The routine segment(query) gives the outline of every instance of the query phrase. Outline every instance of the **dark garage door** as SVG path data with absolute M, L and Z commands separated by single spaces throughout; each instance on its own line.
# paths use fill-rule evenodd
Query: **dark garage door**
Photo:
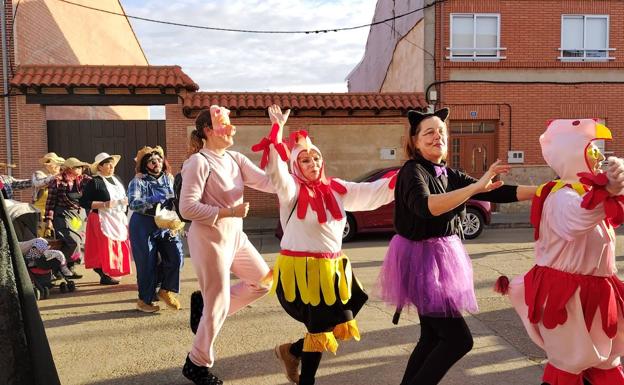
M 116 169 L 116 174 L 121 177 L 126 187 L 135 174 L 134 170 L 135 164 L 134 158 L 139 148 L 147 145 L 151 146 L 160 145 L 166 150 L 165 135 L 165 120 L 80 120 L 76 121 L 50 120 L 47 122 L 48 144 L 48 149 L 66 158 L 73 156 L 89 163 L 93 162 L 95 155 L 101 152 L 106 152 L 110 154 L 118 154 L 122 157 Z

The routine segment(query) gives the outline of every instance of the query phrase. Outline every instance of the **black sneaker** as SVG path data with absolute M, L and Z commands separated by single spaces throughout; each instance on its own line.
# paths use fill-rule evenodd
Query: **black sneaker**
M 116 285 L 120 283 L 120 281 L 113 278 L 107 275 L 105 275 L 101 277 L 100 282 L 101 285 Z
M 192 382 L 197 385 L 222 385 L 223 381 L 210 372 L 208 368 L 206 367 L 196 365 L 192 362 L 188 356 L 187 356 L 185 364 L 182 371 L 183 375 Z

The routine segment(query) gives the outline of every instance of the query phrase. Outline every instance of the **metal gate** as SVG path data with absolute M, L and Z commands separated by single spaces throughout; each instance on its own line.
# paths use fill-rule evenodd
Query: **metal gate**
M 61 120 L 47 120 L 48 151 L 52 151 L 65 158 L 72 156 L 89 163 L 93 162 L 95 155 L 101 152 L 121 155 L 121 159 L 116 168 L 115 172 L 126 186 L 135 175 L 135 157 L 138 149 L 146 145 L 152 146 L 159 145 L 166 150 L 165 131 L 165 120 L 75 120 L 71 121 Z

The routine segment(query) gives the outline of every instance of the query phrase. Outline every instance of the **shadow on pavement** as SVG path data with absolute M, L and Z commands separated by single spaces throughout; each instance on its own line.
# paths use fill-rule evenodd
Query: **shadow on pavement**
M 480 312 L 473 315 L 473 317 L 486 324 L 490 330 L 487 334 L 499 336 L 513 346 L 529 359 L 535 361 L 540 361 L 546 358 L 544 351 L 536 345 L 533 342 L 528 335 L 517 312 L 513 308 L 509 307 L 504 309 Z
M 98 302 L 80 303 L 70 303 L 45 306 L 45 300 L 37 302 L 40 310 L 47 312 L 64 309 L 74 309 L 82 307 L 95 306 L 117 304 L 130 303 L 135 304 L 137 300 L 133 299 L 121 299 L 123 300 L 109 301 Z
M 67 316 L 55 319 L 49 319 L 44 321 L 44 325 L 46 329 L 57 327 L 66 327 L 72 325 L 77 325 L 88 322 L 108 320 L 108 321 L 122 319 L 152 317 L 158 317 L 159 313 L 146 313 L 140 312 L 133 308 L 132 309 L 117 311 L 108 311 L 84 314 L 76 316 Z
M 399 384 L 403 373 L 409 353 L 417 341 L 419 330 L 418 325 L 408 324 L 404 326 L 391 327 L 363 334 L 363 342 L 342 342 L 337 355 L 325 352 L 317 377 L 317 384 L 334 385 L 343 384 L 347 385 L 364 384 Z M 287 384 L 281 373 L 281 368 L 274 358 L 272 349 L 218 359 L 212 370 L 226 382 L 236 380 L 240 383 L 276 384 L 280 385 Z M 468 385 L 503 383 L 512 376 L 518 378 L 527 378 L 527 384 L 539 383 L 539 378 L 531 379 L 536 373 L 534 365 L 502 370 L 494 365 L 502 362 L 500 350 L 491 351 L 486 348 L 474 351 L 463 359 L 463 367 L 468 369 L 457 373 L 458 368 L 452 369 L 448 375 L 456 379 L 460 377 L 464 378 L 463 384 Z M 94 385 L 147 384 L 165 384 L 180 385 L 189 383 L 181 374 L 182 357 L 175 367 L 169 369 L 121 378 L 114 378 L 93 382 Z M 400 349 L 403 354 L 375 354 L 379 349 L 408 344 Z M 514 329 L 513 333 L 525 335 L 524 330 Z M 496 311 L 488 317 L 502 317 Z M 517 319 L 516 313 L 504 315 Z M 510 328 L 503 325 L 501 333 Z M 276 375 L 281 379 L 276 381 Z
M 532 255 L 534 248 L 532 247 L 520 247 L 520 248 L 500 250 L 500 249 L 478 253 L 469 253 L 470 259 L 478 259 L 486 257 L 492 255 L 503 255 L 507 254 L 528 253 Z

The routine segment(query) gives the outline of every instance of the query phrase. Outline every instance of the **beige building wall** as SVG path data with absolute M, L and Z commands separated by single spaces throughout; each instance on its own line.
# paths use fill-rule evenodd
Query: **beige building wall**
M 148 62 L 127 18 L 91 10 L 56 0 L 21 0 L 15 20 L 15 52 L 17 64 L 58 64 L 81 65 L 148 65 Z M 148 107 L 140 106 L 116 106 L 114 107 L 48 107 L 46 115 L 48 119 L 149 119 Z M 72 0 L 76 3 L 117 13 L 124 13 L 119 0 Z
M 425 45 L 424 40 L 424 22 L 420 20 L 409 33 L 398 42 L 392 60 L 381 88 L 381 92 L 424 92 L 424 52 L 422 48 Z
M 404 134 L 405 126 L 400 124 L 372 125 L 363 125 L 309 125 L 309 133 L 313 143 L 322 150 L 326 165 L 326 175 L 351 180 L 369 171 L 379 168 L 401 165 L 402 151 L 401 145 Z M 387 150 L 394 149 L 395 159 L 381 159 L 381 149 Z
M 270 127 L 267 125 L 239 125 L 234 122 L 236 129 L 235 144 L 229 149 L 241 153 L 248 157 L 254 164 L 259 165 L 262 157 L 262 152 L 252 152 L 251 147 L 260 141 L 264 137 L 268 135 Z M 288 133 L 288 127 L 284 127 L 284 137 L 287 137 Z M 195 128 L 192 126 L 191 130 Z

